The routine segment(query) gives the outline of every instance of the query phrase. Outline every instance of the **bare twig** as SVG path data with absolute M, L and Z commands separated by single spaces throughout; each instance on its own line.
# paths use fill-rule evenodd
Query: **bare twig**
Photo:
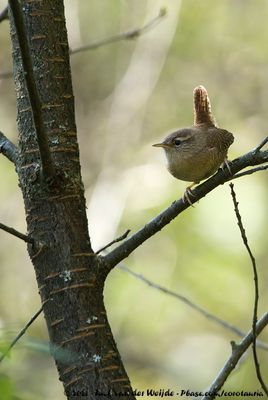
M 245 337 L 246 333 L 239 329 L 235 326 L 224 320 L 211 313 L 202 307 L 196 304 L 190 300 L 185 297 L 158 284 L 153 282 L 142 275 L 134 272 L 125 266 L 121 264 L 117 267 L 126 272 L 149 286 L 162 292 L 168 295 L 173 297 L 187 305 L 191 308 L 195 310 L 208 319 L 215 322 L 219 325 L 241 337 Z M 268 346 L 265 342 L 258 341 L 257 346 L 265 350 L 268 350 Z
M 158 290 L 179 300 L 210 320 L 220 325 L 226 329 L 232 332 L 241 337 L 245 337 L 246 333 L 242 331 L 235 326 L 226 321 L 225 321 L 206 310 L 185 297 L 179 294 L 157 284 L 148 279 L 143 276 L 132 271 L 124 265 L 120 265 L 117 267 L 145 283 L 146 284 L 151 287 Z M 0 357 L 0 363 L 11 349 L 18 341 L 28 328 L 35 320 L 38 317 L 42 310 L 41 307 L 36 313 L 17 336 L 15 340 L 11 344 L 2 357 Z M 261 341 L 257 341 L 257 346 L 262 349 L 268 351 L 268 345 Z
M 5 21 L 3 20 L 8 20 L 9 16 L 8 18 L 8 6 L 6 6 L 0 13 L 0 22 Z
M 231 180 L 245 176 L 250 175 L 256 172 L 261 171 L 268 169 L 268 164 L 254 168 L 248 170 L 234 175 L 235 176 L 230 177 L 229 181 L 230 180 Z
M 73 55 L 82 52 L 95 49 L 105 45 L 113 43 L 124 40 L 132 40 L 137 38 L 151 29 L 159 23 L 166 15 L 166 9 L 162 8 L 157 17 L 154 18 L 143 26 L 143 27 L 117 34 L 103 39 L 97 40 L 87 45 L 81 46 L 72 50 L 70 50 L 70 54 Z
M 12 162 L 16 165 L 17 157 L 17 148 L 0 130 L 0 153 L 2 153 L 4 155 Z
M 9 0 L 9 3 L 13 18 L 16 31 L 21 54 L 22 61 L 27 89 L 32 112 L 36 133 L 42 167 L 42 173 L 45 178 L 51 178 L 54 174 L 54 168 L 47 138 L 42 113 L 42 107 L 39 94 L 36 85 L 32 62 L 31 52 L 28 43 L 23 14 L 21 8 L 21 3 L 17 0 Z
M 170 207 L 169 207 L 149 222 L 142 228 L 127 239 L 125 241 L 110 252 L 104 257 L 106 263 L 107 273 L 116 265 L 121 261 L 127 257 L 138 247 L 148 239 L 158 232 L 182 212 L 189 207 L 189 204 L 184 203 L 182 198 L 173 202 Z M 198 201 L 218 186 L 226 182 L 230 179 L 230 174 L 227 168 L 222 169 L 224 170 L 219 170 L 216 174 L 192 190 L 193 196 L 192 204 Z M 232 161 L 231 166 L 233 175 L 245 168 L 251 166 L 263 164 L 268 161 L 268 150 L 256 152 L 252 151 Z
M 0 360 L 1 363 L 6 356 L 7 356 L 10 351 L 20 339 L 25 333 L 27 330 L 37 318 L 41 313 L 43 309 L 43 307 L 41 307 L 28 322 L 11 343 L 5 352 L 1 355 Z
M 230 356 L 221 370 L 214 381 L 211 385 L 206 391 L 209 394 L 202 397 L 202 400 L 210 400 L 214 399 L 221 388 L 229 376 L 236 366 L 239 360 L 253 342 L 253 334 L 251 330 L 238 345 L 232 342 L 232 352 Z M 259 335 L 268 323 L 268 313 L 267 311 L 256 324 L 256 335 Z
M 254 307 L 253 311 L 252 330 L 252 343 L 253 355 L 257 377 L 266 395 L 268 395 L 268 389 L 262 377 L 259 363 L 258 358 L 256 346 L 256 337 L 257 335 L 256 330 L 258 306 L 259 294 L 258 279 L 258 275 L 255 257 L 254 257 L 250 247 L 248 241 L 246 233 L 239 210 L 235 192 L 234 189 L 234 185 L 231 183 L 230 185 L 233 202 L 238 225 L 243 242 L 246 248 L 252 263 L 254 281 L 255 291 Z
M 120 41 L 125 40 L 133 40 L 137 38 L 151 29 L 161 21 L 165 16 L 167 14 L 165 9 L 161 9 L 158 16 L 153 19 L 146 24 L 142 27 L 132 30 L 117 34 L 103 39 L 97 40 L 93 42 L 83 46 L 78 47 L 74 49 L 70 49 L 70 55 L 73 55 L 82 52 L 96 49 L 102 46 Z M 8 79 L 13 76 L 12 72 L 4 72 L 0 74 L 0 79 Z
M 17 237 L 28 243 L 34 244 L 35 243 L 34 239 L 26 235 L 21 233 L 13 228 L 5 225 L 1 223 L 0 224 L 0 229 L 1 229 L 12 235 Z
M 265 137 L 267 138 L 264 138 L 261 142 L 254 150 L 255 153 L 259 152 L 265 145 L 267 142 L 268 144 L 268 136 Z
M 158 15 L 150 21 L 146 23 L 143 27 L 138 28 L 124 32 L 113 35 L 106 38 L 97 40 L 86 45 L 80 46 L 74 49 L 70 49 L 69 54 L 72 55 L 90 50 L 93 50 L 106 45 L 125 40 L 133 40 L 137 38 L 151 29 L 155 26 L 165 17 L 167 13 L 165 9 L 161 9 Z M 14 75 L 10 72 L 0 73 L 0 79 L 5 79 L 10 78 Z
M 114 244 L 123 240 L 127 237 L 130 232 L 130 229 L 128 229 L 124 234 L 110 242 L 106 245 L 98 250 L 95 254 L 98 254 L 105 250 Z
M 80 46 L 74 49 L 70 49 L 70 55 L 73 55 L 82 52 L 96 49 L 105 45 L 114 43 L 119 41 L 128 40 L 134 40 L 154 27 L 165 17 L 167 13 L 165 8 L 161 8 L 157 16 L 148 22 L 142 27 L 116 34 L 112 36 L 102 39 L 97 40 L 84 46 Z M 0 79 L 7 79 L 13 76 L 12 72 L 8 72 L 4 73 L 0 73 Z
M 132 40 L 136 39 L 140 36 L 147 32 L 158 24 L 165 17 L 167 13 L 165 8 L 161 8 L 158 15 L 146 24 L 140 28 L 133 29 L 125 32 L 119 33 L 115 35 L 102 39 L 97 40 L 91 43 L 76 48 L 69 51 L 70 55 L 71 56 L 75 54 L 90 50 L 98 49 L 98 48 L 106 45 L 124 40 Z M 0 74 L 0 79 L 7 79 L 12 78 L 13 74 L 12 72 L 4 72 Z

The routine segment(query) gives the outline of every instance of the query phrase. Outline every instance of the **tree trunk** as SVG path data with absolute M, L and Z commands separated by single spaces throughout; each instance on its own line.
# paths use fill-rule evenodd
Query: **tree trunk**
M 121 392 L 126 393 L 121 398 L 134 399 L 129 380 L 116 347 L 107 318 L 103 300 L 103 290 L 106 274 L 103 259 L 95 255 L 91 247 L 88 231 L 83 183 L 81 178 L 79 157 L 74 110 L 74 101 L 69 60 L 69 51 L 62 0 L 30 1 L 22 0 L 21 5 L 23 12 L 27 38 L 30 47 L 32 64 L 41 105 L 43 122 L 55 171 L 54 179 L 43 179 L 38 142 L 25 79 L 25 72 L 22 65 L 20 48 L 13 18 L 11 17 L 11 34 L 13 49 L 14 75 L 17 95 L 19 140 L 19 156 L 17 164 L 17 171 L 25 205 L 28 233 L 35 241 L 35 245 L 29 244 L 28 249 L 35 271 L 50 339 L 52 353 L 68 399 L 95 399 L 118 398 L 115 393 Z

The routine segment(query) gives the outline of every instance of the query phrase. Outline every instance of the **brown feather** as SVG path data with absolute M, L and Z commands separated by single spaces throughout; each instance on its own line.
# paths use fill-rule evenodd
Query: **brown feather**
M 193 92 L 194 106 L 194 125 L 199 125 L 203 124 L 212 126 L 216 126 L 216 121 L 212 113 L 211 108 L 210 100 L 208 96 L 207 90 L 202 86 L 201 85 L 197 87 L 196 87 Z

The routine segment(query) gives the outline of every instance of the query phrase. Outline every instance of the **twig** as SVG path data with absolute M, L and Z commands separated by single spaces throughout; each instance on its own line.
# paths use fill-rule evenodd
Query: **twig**
M 148 22 L 142 27 L 116 34 L 112 36 L 102 39 L 97 40 L 86 45 L 80 46 L 74 49 L 70 49 L 69 52 L 70 56 L 79 53 L 90 50 L 93 50 L 106 45 L 125 40 L 133 40 L 137 38 L 151 29 L 159 23 L 166 16 L 167 12 L 165 8 L 161 8 L 159 12 L 158 16 L 154 18 Z M 12 72 L 7 72 L 3 73 L 0 73 L 0 79 L 7 79 L 13 76 Z
M 82 52 L 96 49 L 102 46 L 120 41 L 125 40 L 133 40 L 137 38 L 151 29 L 159 23 L 165 17 L 167 13 L 165 8 L 161 8 L 159 12 L 158 16 L 154 18 L 143 26 L 143 27 L 121 33 L 116 34 L 112 36 L 102 39 L 96 41 L 83 46 L 78 47 L 74 49 L 70 49 L 69 54 L 72 55 Z M 3 73 L 0 73 L 0 79 L 7 79 L 13 76 L 12 72 L 7 72 Z
M 217 323 L 226 329 L 233 332 L 241 337 L 245 337 L 245 333 L 233 325 L 221 319 L 209 312 L 203 308 L 197 305 L 185 297 L 179 294 L 157 284 L 151 281 L 143 276 L 132 271 L 125 266 L 120 265 L 117 267 L 126 272 L 145 283 L 149 286 L 173 297 L 174 297 L 198 312 L 202 315 L 211 320 Z M 31 319 L 26 325 L 16 338 L 11 344 L 5 353 L 0 359 L 0 363 L 8 353 L 12 347 L 16 344 L 22 335 L 26 332 L 27 328 L 31 325 L 41 312 L 42 307 Z M 268 351 L 268 345 L 261 341 L 257 341 L 257 346 L 262 349 Z
M 148 239 L 158 232 L 182 212 L 189 207 L 189 204 L 184 203 L 182 198 L 173 202 L 170 207 L 169 207 L 149 222 L 142 228 L 127 239 L 125 241 L 110 252 L 104 257 L 106 265 L 107 273 L 116 265 L 121 261 L 127 257 L 138 247 Z M 192 190 L 193 196 L 192 204 L 198 201 L 218 186 L 227 182 L 230 178 L 230 174 L 227 168 L 222 169 L 224 170 L 219 170 L 216 174 Z M 256 152 L 252 151 L 232 161 L 231 167 L 233 175 L 234 175 L 241 170 L 249 166 L 259 165 L 268 162 L 268 150 Z
M 17 148 L 0 130 L 0 153 L 1 153 L 5 156 L 12 162 L 16 165 L 17 157 Z
M 235 176 L 230 177 L 229 181 L 230 180 L 234 180 L 232 179 L 241 178 L 239 177 L 250 175 L 256 172 L 261 171 L 268 169 L 268 164 L 266 164 L 266 165 L 254 168 L 248 170 L 234 175 Z
M 72 55 L 82 52 L 96 49 L 102 46 L 124 40 L 133 40 L 137 38 L 151 29 L 161 21 L 167 14 L 166 9 L 162 8 L 164 9 L 160 9 L 159 15 L 147 23 L 143 27 L 121 33 L 116 34 L 112 36 L 102 39 L 97 40 L 84 46 L 80 46 L 74 49 L 70 49 L 69 54 Z M 12 72 L 6 72 L 4 73 L 0 73 L 0 79 L 8 79 L 13 76 Z
M 230 186 L 233 203 L 238 225 L 242 239 L 251 260 L 253 271 L 255 291 L 254 307 L 253 311 L 252 330 L 252 343 L 253 355 L 257 377 L 266 395 L 268 395 L 268 389 L 262 377 L 259 363 L 258 358 L 256 346 L 256 330 L 258 306 L 259 294 L 258 279 L 258 275 L 255 257 L 254 257 L 250 247 L 248 241 L 246 233 L 239 210 L 235 192 L 234 190 L 234 186 L 231 182 Z
M 211 400 L 215 398 L 218 392 L 221 388 L 229 376 L 236 366 L 239 360 L 249 347 L 253 341 L 253 334 L 251 330 L 238 345 L 232 342 L 232 352 L 230 356 L 223 367 L 210 387 L 206 390 L 209 394 L 202 397 L 202 400 Z M 256 335 L 259 335 L 268 323 L 268 312 L 266 312 L 256 324 Z
M 8 20 L 9 16 L 8 18 L 8 6 L 7 6 L 1 11 L 0 16 L 0 22 L 5 21 L 3 20 Z
M 105 250 L 114 244 L 123 240 L 127 237 L 130 232 L 130 229 L 128 229 L 124 234 L 110 242 L 106 245 L 98 250 L 95 254 L 98 254 Z
M 153 282 L 142 275 L 134 272 L 125 266 L 119 263 L 118 268 L 126 272 L 149 286 L 175 298 L 180 301 L 187 305 L 191 308 L 195 310 L 208 319 L 220 325 L 226 329 L 232 332 L 241 337 L 245 337 L 246 333 L 239 329 L 235 326 L 211 313 L 202 307 L 196 304 L 190 300 L 185 297 L 162 286 Z M 265 342 L 258 341 L 257 346 L 267 351 L 268 350 L 268 346 Z
M 0 229 L 1 229 L 11 234 L 12 235 L 17 237 L 28 243 L 34 244 L 35 243 L 34 239 L 24 234 L 23 234 L 11 227 L 9 227 L 1 223 L 0 224 Z
M 41 313 L 43 309 L 43 307 L 41 307 L 28 322 L 11 343 L 6 351 L 2 354 L 0 358 L 0 362 L 4 361 L 3 360 L 19 340 L 25 333 L 27 330 L 37 318 Z
M 267 142 L 268 144 L 268 136 L 265 137 L 267 138 L 264 138 L 261 142 L 254 150 L 255 153 L 259 152 L 265 145 Z
M 105 45 L 113 43 L 124 40 L 132 40 L 137 38 L 147 31 L 151 29 L 161 21 L 167 14 L 166 9 L 162 8 L 157 17 L 154 18 L 143 26 L 143 27 L 117 34 L 103 39 L 97 40 L 87 45 L 81 46 L 70 51 L 70 55 L 73 55 L 82 52 L 95 49 Z
M 22 62 L 27 89 L 32 112 L 36 133 L 42 167 L 42 173 L 45 178 L 51 178 L 54 174 L 54 168 L 46 134 L 42 113 L 42 107 L 40 97 L 36 85 L 33 69 L 31 53 L 27 39 L 27 37 L 23 15 L 20 4 L 18 0 L 9 0 L 10 9 L 11 9 L 21 54 Z
M 160 22 L 165 17 L 167 13 L 165 8 L 161 8 L 157 17 L 154 18 L 142 27 L 134 29 L 108 37 L 104 39 L 100 39 L 88 44 L 70 50 L 69 54 L 72 55 L 83 52 L 89 50 L 93 50 L 105 45 L 121 41 L 122 40 L 133 40 L 137 38 L 143 34 L 147 32 Z M 12 72 L 4 72 L 0 74 L 0 79 L 7 79 L 12 78 L 13 74 Z

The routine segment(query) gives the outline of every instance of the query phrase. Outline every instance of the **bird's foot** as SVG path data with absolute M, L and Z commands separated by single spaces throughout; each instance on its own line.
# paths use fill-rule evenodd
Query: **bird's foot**
M 230 175 L 233 175 L 231 168 L 231 162 L 227 160 L 229 159 L 225 158 L 223 163 L 222 164 L 220 168 L 223 170 L 225 167 L 228 169 Z
M 194 193 L 192 192 L 191 187 L 192 187 L 196 184 L 194 183 L 192 184 L 186 188 L 186 189 L 183 195 L 182 199 L 184 204 L 188 204 L 193 207 L 194 207 L 191 199 L 191 196 L 193 200 L 196 197 Z

